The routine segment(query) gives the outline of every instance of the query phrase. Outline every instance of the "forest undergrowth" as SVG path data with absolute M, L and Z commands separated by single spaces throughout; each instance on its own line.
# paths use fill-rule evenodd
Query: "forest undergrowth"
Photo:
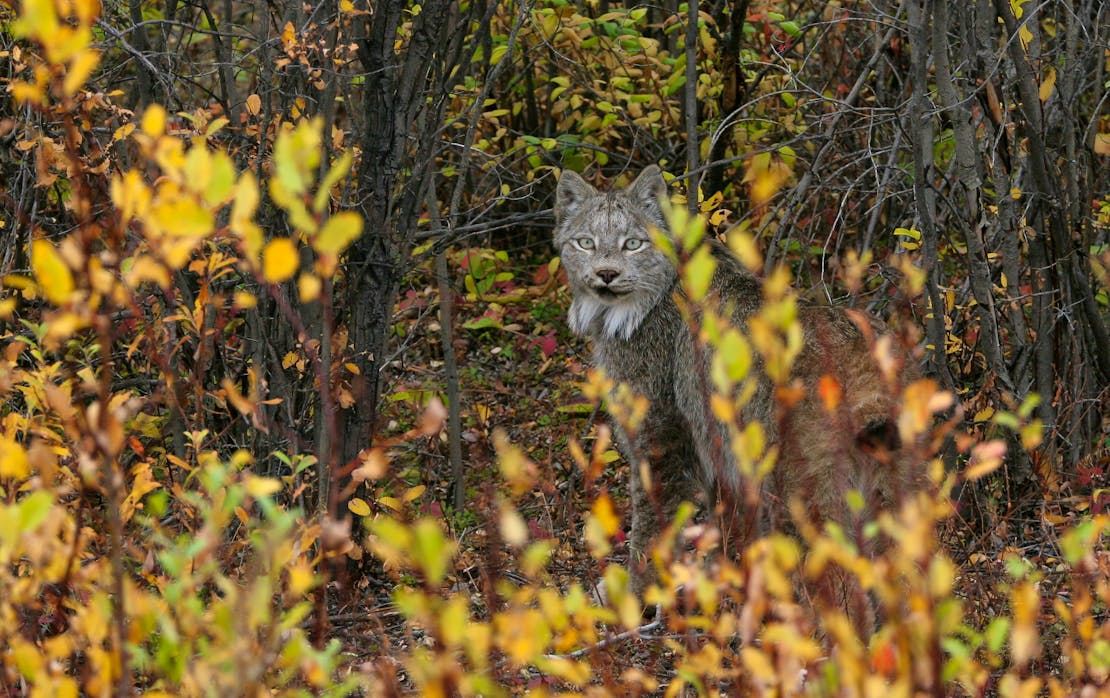
M 457 695 L 1102 696 L 1110 679 L 1110 431 L 1107 311 L 1110 288 L 1110 119 L 1105 115 L 1107 10 L 1100 3 L 832 4 L 742 2 L 613 7 L 608 3 L 399 1 L 282 5 L 29 0 L 0 4 L 4 100 L 0 121 L 0 391 L 0 696 Z M 549 242 L 553 185 L 561 168 L 618 187 L 647 162 L 664 166 L 677 210 L 673 244 L 685 294 L 698 300 L 713 272 L 703 238 L 716 235 L 764 279 L 764 305 L 745 338 L 691 304 L 712 371 L 707 395 L 752 483 L 773 473 L 774 450 L 758 425 L 731 419 L 759 360 L 781 369 L 775 395 L 785 410 L 799 395 L 784 369 L 798 349 L 797 303 L 828 302 L 882 314 L 928 377 L 899 388 L 898 434 L 916 449 L 929 484 L 855 531 L 816 525 L 788 501 L 793 533 L 774 531 L 725 556 L 712 515 L 693 502 L 679 510 L 650 553 L 660 581 L 641 597 L 630 592 L 628 468 L 613 442 L 610 419 L 635 421 L 643 401 L 619 398 L 565 322 L 570 296 Z M 814 588 L 847 575 L 876 621 L 862 628 Z M 818 389 L 830 414 L 842 401 L 835 379 Z M 864 555 L 853 540 L 889 540 L 881 555 Z M 873 358 L 888 363 L 896 353 L 877 342 Z

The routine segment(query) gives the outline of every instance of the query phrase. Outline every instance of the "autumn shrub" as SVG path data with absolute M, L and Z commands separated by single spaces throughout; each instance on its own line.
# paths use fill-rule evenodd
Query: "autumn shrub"
M 14 148 L 35 158 L 36 195 L 50 216 L 4 208 L 4 230 L 36 222 L 0 298 L 0 695 L 396 695 L 606 694 L 873 695 L 1098 695 L 1110 677 L 1110 575 L 1104 490 L 1061 482 L 1039 407 L 1057 396 L 996 401 L 989 394 L 955 395 L 926 380 L 902 394 L 901 429 L 918 444 L 930 485 L 864 528 L 893 542 L 875 557 L 863 555 L 836 526 L 770 534 L 725 557 L 708 514 L 685 505 L 652 551 L 661 581 L 640 598 L 630 593 L 618 456 L 603 425 L 587 421 L 613 387 L 565 348 L 557 324 L 567 302 L 552 261 L 530 279 L 496 237 L 444 253 L 462 290 L 464 345 L 500 341 L 488 393 L 503 392 L 505 354 L 542 355 L 534 381 L 553 365 L 584 399 L 502 424 L 483 401 L 469 409 L 471 459 L 462 508 L 435 499 L 443 483 L 421 469 L 443 442 L 444 403 L 438 374 L 422 366 L 423 384 L 394 386 L 389 398 L 411 411 L 347 463 L 336 454 L 337 408 L 354 406 L 360 374 L 334 306 L 355 272 L 343 257 L 363 232 L 361 218 L 341 205 L 365 153 L 345 152 L 337 124 L 291 114 L 260 125 L 258 99 L 247 99 L 248 129 L 213 110 L 172 113 L 155 104 L 132 114 L 85 84 L 99 69 L 97 3 L 34 0 L 0 10 L 15 43 L 9 93 L 23 116 Z M 504 196 L 556 168 L 648 158 L 676 161 L 685 61 L 678 23 L 648 22 L 651 7 L 598 13 L 553 1 L 516 13 L 494 6 L 486 65 L 517 55 L 527 64 L 502 104 L 476 102 L 483 121 L 472 148 Z M 719 106 L 729 53 L 717 51 L 722 28 L 704 12 L 698 25 L 701 77 L 692 94 L 708 102 L 698 150 L 727 157 L 734 184 L 695 193 L 702 217 L 675 221 L 684 242 L 676 255 L 687 289 L 704 288 L 709 270 L 698 239 L 724 229 L 741 193 L 753 206 L 727 243 L 749 263 L 765 248 L 805 272 L 817 252 L 769 204 L 795 178 L 806 126 L 795 95 L 785 74 L 761 85 L 752 118 L 737 122 Z M 789 357 L 797 340 L 789 273 L 769 274 L 764 330 L 742 340 L 704 308 L 696 319 L 722 396 L 743 383 L 753 357 Z M 416 247 L 412 295 L 400 297 L 396 338 L 428 337 L 430 309 L 442 302 L 430 244 Z M 879 620 L 867 630 L 802 591 L 834 570 L 854 577 Z M 742 54 L 753 67 L 800 38 L 799 22 L 767 5 L 742 18 L 758 40 Z M 1026 520 L 1006 509 L 1006 456 L 1025 455 L 1054 498 Z M 886 267 L 906 299 L 927 293 L 928 273 L 914 262 L 923 232 L 894 225 L 884 245 L 903 252 Z M 870 251 L 845 253 L 837 272 L 846 292 L 874 291 L 882 283 Z M 729 438 L 755 479 L 771 468 L 758 426 L 730 424 Z M 952 499 L 976 486 L 991 506 L 978 532 L 965 528 Z M 984 374 L 969 331 L 944 340 L 977 379 Z M 285 56 L 322 81 L 290 23 L 279 37 Z M 487 87 L 468 75 L 452 96 L 459 124 Z M 284 343 L 251 328 L 259 306 L 280 317 Z M 557 418 L 573 422 L 539 448 L 524 447 L 521 431 L 541 433 Z M 252 168 L 227 144 L 243 133 L 260 138 Z M 606 407 L 618 419 L 630 419 L 641 406 L 612 399 Z M 454 184 L 461 161 L 444 154 L 439 175 Z M 551 134 L 524 129 L 522 118 L 550 117 Z M 280 408 L 300 433 L 284 433 L 267 416 Z M 1094 456 L 1076 476 L 1096 479 L 1106 468 Z M 415 9 L 396 30 L 399 44 L 412 39 Z M 345 637 L 336 627 L 347 614 L 361 631 Z M 818 211 L 804 225 L 820 229 L 829 211 Z M 951 310 L 964 318 L 979 312 L 969 303 Z M 834 38 L 849 30 L 829 21 Z
M 30 144 L 54 153 L 53 169 L 42 176 L 63 177 L 75 226 L 61 233 L 37 229 L 28 250 L 28 274 L 5 276 L 0 455 L 0 657 L 0 693 L 7 695 L 123 695 L 140 689 L 151 695 L 349 692 L 356 684 L 340 666 L 338 642 L 309 639 L 308 622 L 321 556 L 320 531 L 290 494 L 306 460 L 300 455 L 261 454 L 289 465 L 281 479 L 258 475 L 253 455 L 242 449 L 216 448 L 210 431 L 237 419 L 256 420 L 261 398 L 258 382 L 207 376 L 205 349 L 228 340 L 230 357 L 247 362 L 234 333 L 256 292 L 291 278 L 302 266 L 295 238 L 266 239 L 253 219 L 260 194 L 257 181 L 210 141 L 226 123 L 211 122 L 204 133 L 177 133 L 157 104 L 115 132 L 114 143 L 132 150 L 135 165 L 104 175 L 90 164 L 81 129 L 101 108 L 81 87 L 100 59 L 91 45 L 96 3 L 26 3 L 11 29 L 33 51 L 26 79 L 12 82 L 12 95 L 46 125 Z M 321 126 L 305 122 L 282 133 L 268 194 L 285 209 L 316 259 L 298 278 L 301 298 L 316 299 L 344 247 L 360 232 L 361 220 L 347 212 L 325 217 L 331 189 L 345 174 L 351 158 L 340 158 L 314 190 Z M 201 279 L 196 298 L 174 298 L 172 278 L 185 273 Z M 238 268 L 255 286 L 227 284 Z

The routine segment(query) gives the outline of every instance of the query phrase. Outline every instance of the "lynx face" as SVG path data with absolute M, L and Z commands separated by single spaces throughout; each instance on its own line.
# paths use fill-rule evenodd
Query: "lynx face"
M 644 171 L 627 190 L 602 194 L 573 172 L 565 172 L 559 182 L 555 212 L 557 223 L 555 242 L 567 273 L 573 299 L 569 315 L 569 325 L 576 334 L 585 334 L 592 328 L 601 336 L 628 340 L 640 326 L 646 316 L 672 288 L 676 277 L 674 266 L 651 242 L 650 229 L 665 226 L 659 198 L 665 194 L 658 168 L 651 167 Z

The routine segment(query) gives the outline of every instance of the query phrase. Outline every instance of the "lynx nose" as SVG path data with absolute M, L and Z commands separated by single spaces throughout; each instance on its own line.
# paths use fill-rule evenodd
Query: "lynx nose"
M 611 284 L 616 278 L 620 276 L 621 271 L 610 267 L 606 267 L 595 270 L 595 274 L 607 285 Z

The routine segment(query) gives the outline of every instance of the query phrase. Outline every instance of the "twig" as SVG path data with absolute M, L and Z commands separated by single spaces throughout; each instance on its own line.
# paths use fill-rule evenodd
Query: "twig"
M 610 636 L 591 645 L 566 654 L 549 654 L 543 655 L 545 659 L 576 659 L 595 651 L 654 631 L 662 627 L 663 623 L 657 609 L 657 616 L 655 620 L 630 630 Z

